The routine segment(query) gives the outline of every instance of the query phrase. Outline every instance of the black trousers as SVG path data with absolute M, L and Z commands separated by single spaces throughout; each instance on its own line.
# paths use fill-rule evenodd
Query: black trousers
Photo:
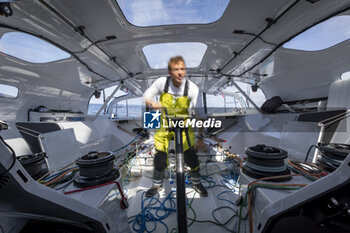
M 168 157 L 166 152 L 161 151 L 157 151 L 154 158 L 154 170 L 153 179 L 154 184 L 159 185 L 163 183 L 164 174 L 164 170 L 168 167 L 167 166 Z M 196 184 L 200 182 L 199 164 L 198 157 L 194 148 L 192 147 L 190 148 L 184 152 L 184 158 L 186 165 L 188 165 L 191 169 L 189 173 L 190 173 L 192 183 Z

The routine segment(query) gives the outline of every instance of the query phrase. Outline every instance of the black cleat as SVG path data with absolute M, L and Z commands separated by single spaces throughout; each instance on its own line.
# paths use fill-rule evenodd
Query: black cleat
M 149 189 L 148 189 L 145 195 L 147 197 L 151 197 L 153 196 L 163 189 L 163 186 L 161 185 L 154 185 Z
M 197 183 L 199 184 L 192 184 L 193 189 L 202 197 L 207 197 L 208 195 L 208 193 L 204 186 L 203 187 L 202 183 Z

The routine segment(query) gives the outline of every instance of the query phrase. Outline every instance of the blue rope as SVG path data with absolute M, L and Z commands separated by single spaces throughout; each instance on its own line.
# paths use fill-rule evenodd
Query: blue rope
M 205 142 L 206 142 L 211 146 L 215 145 L 210 141 L 203 138 L 202 140 Z
M 227 191 L 224 191 L 220 193 L 216 196 L 218 200 L 226 201 L 235 206 L 236 204 L 233 202 L 227 199 L 221 197 L 221 195 L 225 194 L 226 193 L 231 193 L 232 195 L 233 191 L 229 190 L 225 190 Z
M 114 153 L 123 149 L 130 145 L 131 143 L 138 139 L 138 137 L 136 137 L 133 139 L 127 144 L 120 148 L 113 151 L 112 152 Z
M 201 177 L 202 179 L 202 181 L 204 181 L 204 184 L 207 183 L 209 184 L 207 185 L 203 185 L 206 189 L 208 189 L 213 187 L 217 184 L 216 183 L 213 179 L 212 177 L 208 176 L 206 177 Z M 203 182 L 201 183 L 203 184 Z
M 51 175 L 41 180 L 45 181 L 49 181 L 54 179 L 65 172 L 71 169 L 76 168 L 78 167 L 77 166 L 71 167 L 64 170 Z
M 167 233 L 169 229 L 167 225 L 162 221 L 167 218 L 171 213 L 176 212 L 176 205 L 173 197 L 172 196 L 175 191 L 173 189 L 168 195 L 162 202 L 156 197 L 145 198 L 145 192 L 142 193 L 141 200 L 141 213 L 131 218 L 128 223 L 131 224 L 132 222 L 132 229 L 136 232 L 151 232 L 155 231 L 157 227 L 157 223 L 162 224 L 165 228 Z M 146 224 L 150 222 L 154 223 L 150 230 Z
M 234 179 L 226 180 L 228 179 L 222 179 L 224 180 L 220 180 L 220 183 L 224 186 L 231 190 L 234 190 L 235 186 L 235 184 L 236 180 Z
M 131 174 L 131 170 L 135 163 L 138 155 L 135 155 L 135 157 L 131 158 L 132 160 L 128 167 L 128 170 L 127 177 L 122 181 L 124 185 L 125 182 L 125 184 L 129 182 L 130 174 Z
M 233 179 L 229 180 L 225 179 L 221 180 L 220 179 L 220 183 L 226 187 L 230 189 L 231 190 L 227 190 L 220 193 L 216 196 L 218 200 L 226 201 L 233 205 L 237 205 L 235 203 L 227 199 L 221 197 L 223 194 L 228 193 L 232 193 L 230 194 L 234 193 L 234 183 L 237 182 Z

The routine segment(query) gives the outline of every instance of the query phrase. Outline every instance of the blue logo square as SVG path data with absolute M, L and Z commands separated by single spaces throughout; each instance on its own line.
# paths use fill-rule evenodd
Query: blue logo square
M 143 128 L 146 129 L 160 129 L 161 124 L 160 123 L 160 118 L 161 114 L 158 109 L 157 111 L 145 112 L 144 111 Z

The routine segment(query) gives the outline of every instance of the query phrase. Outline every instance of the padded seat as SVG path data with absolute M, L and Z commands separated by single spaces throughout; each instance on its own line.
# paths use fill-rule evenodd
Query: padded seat
M 341 109 L 349 109 L 350 107 L 350 79 L 348 80 L 338 80 L 332 83 L 330 87 L 327 105 L 327 111 Z

